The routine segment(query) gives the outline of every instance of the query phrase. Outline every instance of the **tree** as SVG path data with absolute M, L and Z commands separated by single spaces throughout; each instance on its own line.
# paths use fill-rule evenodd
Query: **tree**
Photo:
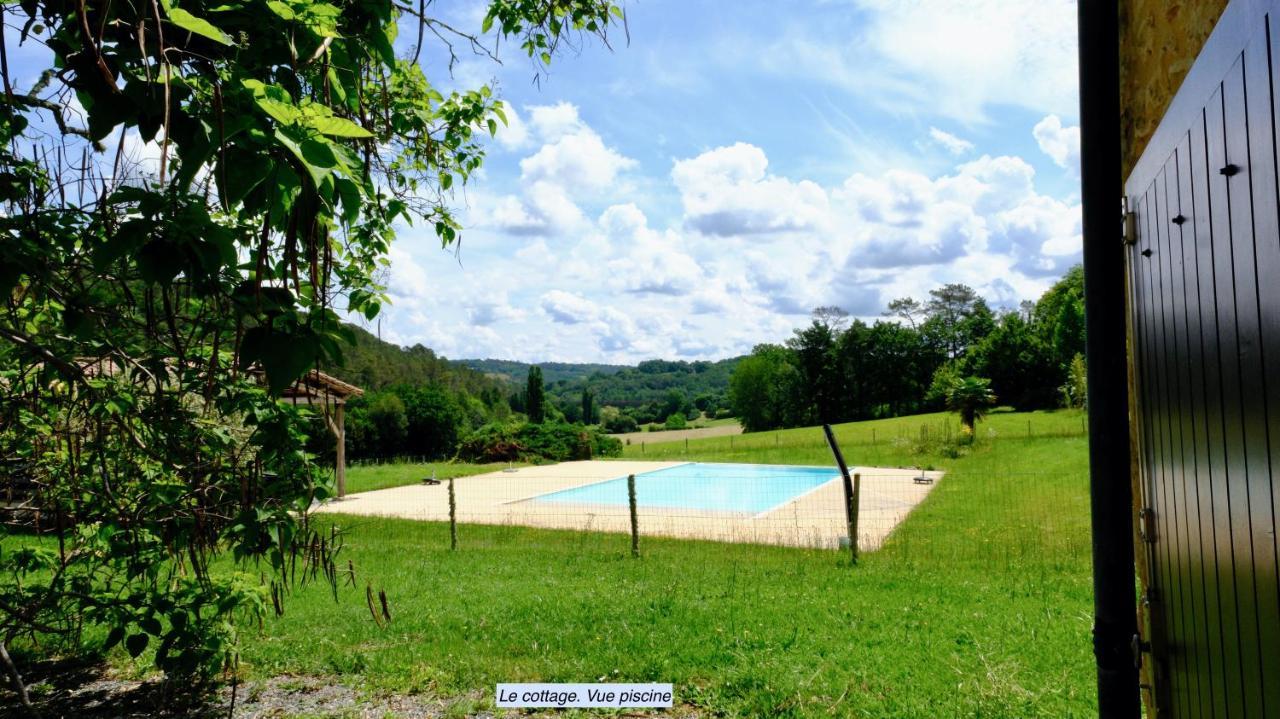
M 661 407 L 659 411 L 659 417 L 665 418 L 678 413 L 683 415 L 689 405 L 686 395 L 680 389 L 672 388 L 666 393 Z
M 1051 351 L 1018 312 L 1009 312 L 1002 317 L 997 327 L 967 352 L 962 361 L 967 371 L 991 379 L 993 391 L 1005 401 L 1022 410 L 1050 407 L 1055 404 L 1059 386 L 1063 382 L 1061 368 L 1056 365 Z
M 1045 344 L 1051 349 L 1054 360 L 1065 376 L 1066 369 L 1076 354 L 1085 353 L 1084 297 L 1084 277 L 1082 267 L 1078 265 L 1071 269 L 1041 297 L 1035 306 L 1032 323 L 1035 330 Z
M 620 411 L 617 407 L 606 405 L 600 410 L 600 418 L 601 426 L 607 433 L 625 433 L 637 431 L 638 427 L 636 420 L 632 417 Z
M 483 139 L 506 121 L 501 104 L 486 87 L 442 94 L 415 62 L 425 37 L 454 38 L 491 51 L 500 38 L 545 65 L 562 45 L 583 34 L 603 34 L 622 10 L 604 0 L 491 0 L 479 33 L 469 36 L 426 14 L 431 5 L 403 5 L 384 0 L 312 0 L 70 4 L 35 0 L 4 8 L 49 50 L 51 63 L 13 78 L 5 61 L 0 122 L 0 312 L 0 372 L 6 384 L 0 419 L 0 454 L 25 462 L 41 490 L 38 502 L 52 516 L 76 518 L 59 534 L 60 552 L 0 552 L 0 612 L 0 648 L 18 634 L 79 641 L 81 627 L 101 627 L 108 648 L 120 643 L 134 656 L 153 646 L 156 666 L 172 675 L 210 676 L 234 657 L 236 615 L 262 613 L 268 594 L 277 612 L 294 577 L 335 577 L 336 542 L 309 523 L 308 508 L 331 493 L 331 478 L 304 450 L 313 411 L 277 399 L 316 366 L 338 365 L 348 335 L 338 311 L 376 317 L 386 298 L 376 276 L 384 264 L 397 222 L 418 220 L 446 246 L 459 237 L 450 192 L 468 181 L 484 161 Z M 123 156 L 126 132 L 156 144 L 158 160 L 153 169 L 130 170 Z M 210 569 L 224 553 L 261 582 Z M 399 28 L 417 29 L 412 57 L 395 56 Z M 63 112 L 74 104 L 82 108 L 84 124 Z
M 585 424 L 595 424 L 596 414 L 594 404 L 594 394 L 587 388 L 583 388 L 581 399 L 582 416 L 581 421 Z
M 788 347 L 795 351 L 797 364 L 803 381 L 801 385 L 804 405 L 810 410 L 810 414 L 820 422 L 833 422 L 836 403 L 841 393 L 841 375 L 836 371 L 835 338 L 829 326 L 814 319 L 808 328 L 796 331 L 795 336 L 788 341 Z
M 949 358 L 957 358 L 968 345 L 968 339 L 963 330 L 963 322 L 974 314 L 976 304 L 982 301 L 973 289 L 964 284 L 949 284 L 930 291 L 930 299 L 925 306 L 928 317 L 921 329 L 945 350 Z
M 376 444 L 374 451 L 377 456 L 392 456 L 401 452 L 405 445 L 409 427 L 405 404 L 399 396 L 389 391 L 378 395 L 369 402 L 366 414 L 369 422 L 373 427 Z
M 940 348 L 928 342 L 922 333 L 896 323 L 879 321 L 866 332 L 863 368 L 867 402 L 874 408 L 883 409 L 890 417 L 919 409 L 930 381 L 935 371 L 945 360 L 945 355 Z
M 905 322 L 913 330 L 918 329 L 919 323 L 927 314 L 925 307 L 918 301 L 910 297 L 906 297 L 893 300 L 889 303 L 888 308 L 884 313 L 885 316 L 897 317 Z
M 959 414 L 962 425 L 969 436 L 973 436 L 976 421 L 985 417 L 987 409 L 994 405 L 997 398 L 990 388 L 990 379 L 970 376 L 954 379 L 946 389 L 946 405 L 950 410 Z
M 442 388 L 428 387 L 400 388 L 405 405 L 406 423 L 406 438 L 405 449 L 407 453 L 436 459 L 447 458 L 454 454 L 466 423 L 462 407 L 454 393 Z
M 835 306 L 820 306 L 813 309 L 811 314 L 813 321 L 828 328 L 834 337 L 843 333 L 849 324 L 849 313 L 841 307 Z
M 746 431 L 756 431 L 796 425 L 798 415 L 800 374 L 793 362 L 793 353 L 784 347 L 773 345 L 760 345 L 737 365 L 730 379 L 728 398 L 731 407 Z
M 706 413 L 709 417 L 714 415 L 719 403 L 719 398 L 714 394 L 707 391 L 696 396 L 693 402 L 694 406 L 702 412 Z
M 666 418 L 664 425 L 664 429 L 671 430 L 685 429 L 687 426 L 687 421 L 685 415 L 681 413 L 674 413 Z
M 529 368 L 524 399 L 525 412 L 530 422 L 537 424 L 542 423 L 546 417 L 545 393 L 543 383 L 543 376 L 541 368 L 536 365 Z
M 1061 389 L 1065 405 L 1070 408 L 1087 409 L 1087 366 L 1083 355 L 1077 353 L 1070 364 L 1067 381 Z

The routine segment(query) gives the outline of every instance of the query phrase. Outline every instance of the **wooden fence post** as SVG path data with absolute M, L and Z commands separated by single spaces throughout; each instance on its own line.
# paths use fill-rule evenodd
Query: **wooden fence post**
M 456 550 L 458 542 L 457 537 L 456 500 L 454 479 L 450 478 L 448 486 L 448 496 L 450 524 L 450 546 L 451 550 Z
M 851 558 L 853 564 L 857 564 L 859 552 L 858 539 L 859 511 L 860 503 L 860 472 L 853 475 L 853 487 L 851 499 L 851 507 L 849 513 L 850 520 L 849 525 Z
M 631 530 L 631 555 L 636 558 L 640 557 L 639 544 L 638 523 L 636 489 L 635 484 L 635 474 L 629 474 L 627 480 Z

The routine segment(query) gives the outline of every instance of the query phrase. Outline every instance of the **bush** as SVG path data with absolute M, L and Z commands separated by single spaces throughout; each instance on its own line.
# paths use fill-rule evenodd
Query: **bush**
M 685 415 L 682 413 L 677 412 L 668 416 L 665 422 L 664 428 L 668 430 L 674 430 L 685 429 L 687 426 L 687 421 Z
M 603 429 L 609 433 L 627 433 L 637 431 L 638 426 L 636 420 L 628 415 L 619 413 L 603 420 Z
M 621 440 L 610 437 L 594 427 L 583 427 L 560 422 L 545 422 L 541 424 L 490 423 L 477 429 L 461 443 L 458 454 L 459 459 L 476 462 L 531 461 L 549 460 L 554 461 L 582 460 L 600 456 L 619 456 L 623 450 Z

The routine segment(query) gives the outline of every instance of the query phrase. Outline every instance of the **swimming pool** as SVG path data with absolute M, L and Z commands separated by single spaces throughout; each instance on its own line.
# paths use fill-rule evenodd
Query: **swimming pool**
M 712 463 L 689 463 L 636 475 L 637 506 L 758 513 L 774 508 L 839 477 L 838 469 L 818 467 Z M 534 502 L 623 506 L 628 504 L 627 481 L 626 476 L 533 497 Z

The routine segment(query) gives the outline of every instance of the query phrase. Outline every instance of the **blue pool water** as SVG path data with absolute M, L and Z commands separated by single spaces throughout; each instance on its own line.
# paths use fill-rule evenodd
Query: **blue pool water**
M 838 477 L 838 470 L 818 467 L 709 463 L 692 463 L 636 475 L 637 506 L 743 512 L 757 514 L 773 508 Z M 609 505 L 627 506 L 628 501 L 626 476 L 592 484 L 542 495 L 532 500 L 538 502 Z

